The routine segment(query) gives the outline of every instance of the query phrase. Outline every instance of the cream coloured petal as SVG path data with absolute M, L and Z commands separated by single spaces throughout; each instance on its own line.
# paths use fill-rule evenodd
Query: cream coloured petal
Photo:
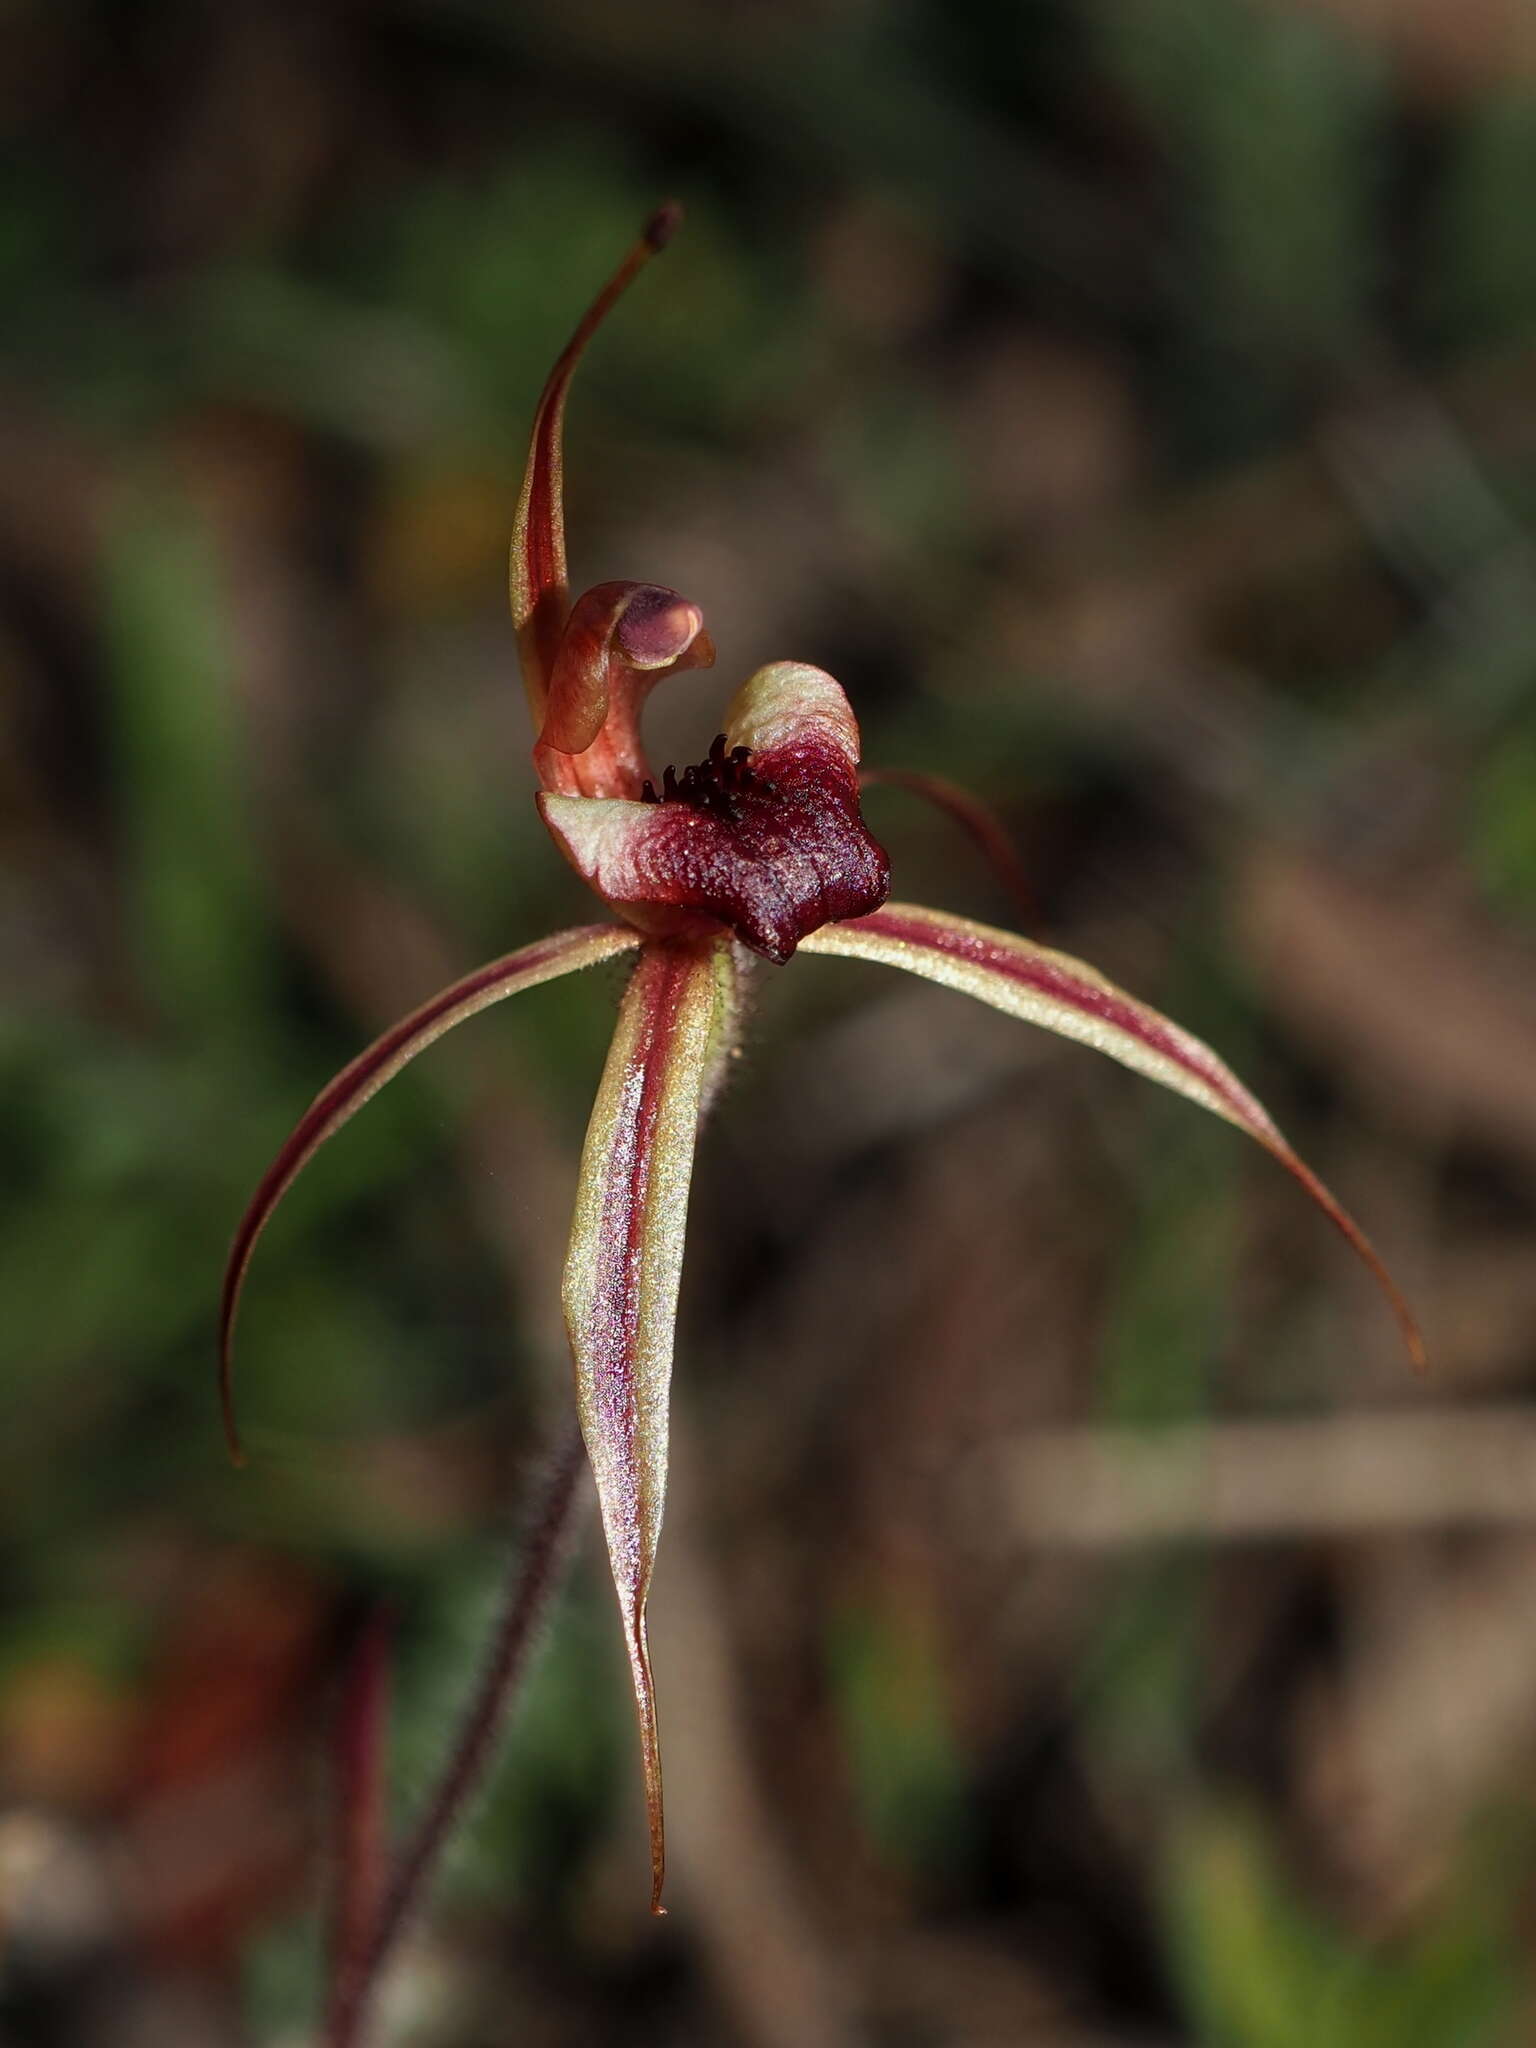
M 860 744 L 859 728 L 844 690 L 828 673 L 808 664 L 781 660 L 759 669 L 741 686 L 726 709 L 725 730 L 728 746 L 746 745 L 755 754 L 798 752 L 808 747 L 840 759 L 850 772 L 858 767 Z

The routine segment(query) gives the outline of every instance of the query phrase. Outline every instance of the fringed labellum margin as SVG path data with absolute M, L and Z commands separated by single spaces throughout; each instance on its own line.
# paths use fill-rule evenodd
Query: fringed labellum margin
M 238 1457 L 229 1386 L 234 1318 L 253 1249 L 277 1203 L 314 1153 L 389 1077 L 455 1023 L 509 994 L 620 953 L 638 951 L 585 1142 L 563 1291 L 583 1437 L 594 1472 L 639 1713 L 652 1860 L 652 1909 L 659 1911 L 665 1869 L 660 1754 L 645 1613 L 664 1507 L 670 1368 L 696 1132 L 734 1046 L 743 947 L 779 965 L 800 949 L 898 966 L 1103 1052 L 1247 1131 L 1297 1178 L 1374 1274 L 1398 1318 L 1410 1356 L 1422 1363 L 1423 1345 L 1411 1314 L 1370 1242 L 1213 1051 L 1079 962 L 1010 934 L 933 910 L 887 903 L 888 861 L 861 819 L 858 729 L 843 690 L 819 668 L 785 660 L 757 670 L 732 701 L 722 731 L 697 766 L 654 774 L 639 731 L 644 699 L 661 679 L 715 660 L 700 608 L 667 585 L 601 582 L 573 601 L 568 590 L 562 495 L 564 406 L 574 368 L 604 315 L 677 225 L 674 208 L 653 218 L 560 356 L 540 398 L 511 544 L 510 595 L 533 725 L 540 811 L 563 855 L 622 921 L 545 939 L 467 976 L 385 1034 L 320 1093 L 264 1176 L 237 1230 L 226 1273 L 220 1337 L 226 1429 Z M 953 785 L 920 771 L 873 771 L 936 803 L 967 828 L 1015 889 L 1027 887 L 989 812 Z

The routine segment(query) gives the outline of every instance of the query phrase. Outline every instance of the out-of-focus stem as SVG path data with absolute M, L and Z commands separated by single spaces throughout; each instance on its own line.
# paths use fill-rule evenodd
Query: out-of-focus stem
M 334 1894 L 330 1935 L 328 2031 L 332 2037 L 352 2000 L 383 1895 L 385 1867 L 385 1760 L 395 1618 L 387 1607 L 377 1604 L 365 1617 L 356 1635 L 342 1683 L 334 1726 Z
M 333 2008 L 328 2048 L 361 2048 L 370 2001 L 393 1949 L 413 1912 L 424 1902 L 443 1849 L 484 1775 L 507 1715 L 515 1701 L 549 1604 L 563 1581 L 586 1456 L 579 1431 L 572 1418 L 551 1463 L 545 1487 L 512 1564 L 502 1614 L 483 1670 L 469 1699 L 436 1786 L 400 1854 L 368 1938 L 342 1997 Z

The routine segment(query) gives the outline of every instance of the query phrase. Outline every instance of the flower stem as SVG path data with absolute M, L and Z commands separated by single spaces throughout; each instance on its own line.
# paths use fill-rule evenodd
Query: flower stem
M 444 1762 L 438 1782 L 399 1855 L 370 1936 L 332 2005 L 327 2048 L 361 2048 L 368 2004 L 405 1925 L 426 1896 L 448 1838 L 484 1774 L 503 1723 L 524 1679 L 543 1618 L 564 1577 L 586 1453 L 574 1417 L 566 1427 L 523 1541 L 512 1562 L 502 1613 L 485 1663 Z
M 382 1898 L 386 1859 L 384 1795 L 388 1713 L 395 1619 L 388 1606 L 377 1604 L 363 1617 L 352 1645 L 337 1704 L 333 1735 L 335 1786 L 334 1819 L 334 1892 L 329 1948 L 329 2023 L 333 2031 L 352 1997 Z

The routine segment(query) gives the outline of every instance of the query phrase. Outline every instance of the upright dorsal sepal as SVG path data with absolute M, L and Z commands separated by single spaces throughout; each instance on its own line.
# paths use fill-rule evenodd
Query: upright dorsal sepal
M 585 314 L 548 377 L 539 402 L 512 535 L 509 570 L 511 606 L 535 730 L 542 728 L 550 682 L 569 609 L 563 502 L 563 431 L 565 402 L 572 376 L 590 339 L 636 275 L 669 240 L 682 220 L 681 207 L 670 203 L 657 211 Z

